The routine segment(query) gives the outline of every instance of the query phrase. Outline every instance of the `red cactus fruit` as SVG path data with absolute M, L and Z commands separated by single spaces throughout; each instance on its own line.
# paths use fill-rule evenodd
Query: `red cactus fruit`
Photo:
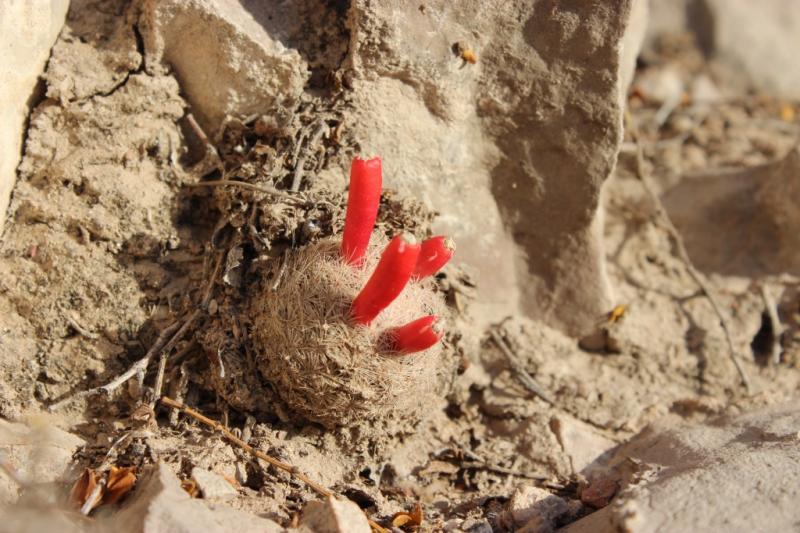
M 434 274 L 444 267 L 454 254 L 455 250 L 455 244 L 452 239 L 442 236 L 437 236 L 426 240 L 422 243 L 420 253 L 416 267 L 412 277 L 416 279 L 420 279 Z
M 378 211 L 382 187 L 382 169 L 380 157 L 367 160 L 355 158 L 351 165 L 350 182 L 341 251 L 342 256 L 348 264 L 355 266 L 361 266 L 367 249 L 374 226 Z
M 430 315 L 415 320 L 403 326 L 388 330 L 385 334 L 386 343 L 390 350 L 402 354 L 408 354 L 423 351 L 434 345 L 441 340 L 443 334 L 434 329 L 434 325 L 440 318 Z
M 404 234 L 396 237 L 391 241 L 383 252 L 377 266 L 369 279 L 361 291 L 354 300 L 351 307 L 351 314 L 354 321 L 358 324 L 367 325 L 384 309 L 394 301 L 400 294 L 410 279 L 415 268 L 421 247 L 413 236 Z

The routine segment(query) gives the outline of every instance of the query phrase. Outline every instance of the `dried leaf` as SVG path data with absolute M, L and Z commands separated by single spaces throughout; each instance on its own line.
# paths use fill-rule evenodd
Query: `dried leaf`
M 137 478 L 136 479 L 135 467 L 118 467 L 112 466 L 107 478 L 107 488 L 103 499 L 103 503 L 113 504 L 128 493 L 135 485 Z
M 796 114 L 794 107 L 789 104 L 785 104 L 781 106 L 780 113 L 781 119 L 786 122 L 794 122 Z
M 394 515 L 392 519 L 392 527 L 415 529 L 421 526 L 424 518 L 421 506 L 418 502 L 415 506 L 414 510 L 409 513 L 407 512 L 399 512 Z
M 70 498 L 77 508 L 83 507 L 94 490 L 97 484 L 97 479 L 94 471 L 87 468 L 74 484 L 70 492 Z M 90 510 L 95 508 L 101 501 L 101 494 L 97 493 L 95 500 L 91 505 Z
M 392 527 L 403 527 L 412 523 L 413 520 L 410 514 L 403 512 L 396 514 L 392 520 Z
M 189 494 L 193 498 L 198 498 L 199 490 L 196 483 L 193 479 L 187 479 L 181 482 L 181 488 Z

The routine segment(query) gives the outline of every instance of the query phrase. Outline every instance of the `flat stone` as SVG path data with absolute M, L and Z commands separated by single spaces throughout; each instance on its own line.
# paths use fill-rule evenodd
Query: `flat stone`
M 300 524 L 317 533 L 370 533 L 371 529 L 364 513 L 354 502 L 347 500 L 341 500 L 330 497 L 325 500 L 311 501 L 304 507 Z
M 223 477 L 218 474 L 214 473 L 202 468 L 194 467 L 191 476 L 196 483 L 204 498 L 212 500 L 225 500 L 235 498 L 238 494 L 235 488 Z
M 800 521 L 800 444 L 800 403 L 795 402 L 736 416 L 723 416 L 702 424 L 692 425 L 669 419 L 647 428 L 618 450 L 610 462 L 623 478 L 622 486 L 612 504 L 564 528 L 569 533 L 624 531 L 632 533 L 653 533 L 661 531 L 792 531 Z
M 40 485 L 56 482 L 68 482 L 71 471 L 72 456 L 77 448 L 85 442 L 78 437 L 51 425 L 45 417 L 31 420 L 28 424 L 11 422 L 0 419 L 0 456 L 8 462 L 22 481 L 27 484 Z M 18 500 L 18 486 L 3 473 L 0 477 L 0 504 L 12 504 Z
M 569 456 L 574 472 L 588 475 L 592 464 L 607 452 L 615 447 L 616 443 L 600 434 L 588 425 L 568 415 L 558 414 L 551 419 L 550 425 L 551 429 L 555 434 L 565 453 Z
M 236 531 L 257 531 L 269 533 L 280 533 L 285 530 L 273 521 L 245 512 L 232 509 L 223 505 L 208 505 L 203 500 L 193 498 L 181 488 L 180 479 L 165 465 L 157 465 L 146 470 L 138 482 L 136 488 L 119 512 L 109 518 L 108 526 L 121 533 L 133 532 L 156 533 L 167 531 L 171 533 L 186 533 L 200 531 L 211 533 L 221 533 L 230 531 L 233 526 Z
M 529 485 L 524 485 L 517 488 L 510 498 L 507 509 L 511 519 L 517 527 L 533 522 L 539 527 L 545 527 L 568 510 L 567 502 L 561 498 L 543 489 Z

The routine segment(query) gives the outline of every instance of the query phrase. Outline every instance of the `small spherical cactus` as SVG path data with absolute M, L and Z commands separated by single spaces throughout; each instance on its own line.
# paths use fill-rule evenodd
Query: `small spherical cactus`
M 430 276 L 449 260 L 453 252 L 452 241 L 437 236 L 420 244 L 410 235 L 396 236 L 390 241 L 373 232 L 381 190 L 381 167 L 379 158 L 367 161 L 356 159 L 353 163 L 343 237 L 322 240 L 291 252 L 287 259 L 283 276 L 275 289 L 269 282 L 251 300 L 252 339 L 258 371 L 292 411 L 304 418 L 330 427 L 352 425 L 387 418 L 398 418 L 410 423 L 420 419 L 441 393 L 452 360 L 443 356 L 442 333 L 437 326 L 448 311 Z

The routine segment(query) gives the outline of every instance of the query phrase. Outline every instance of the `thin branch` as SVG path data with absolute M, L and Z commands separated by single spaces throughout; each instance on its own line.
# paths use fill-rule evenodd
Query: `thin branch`
M 527 372 L 511 349 L 500 335 L 495 329 L 491 329 L 490 334 L 492 339 L 506 357 L 518 379 L 527 390 L 551 405 L 555 405 L 553 399 L 537 381 Z
M 737 356 L 727 319 L 723 313 L 715 293 L 704 277 L 694 266 L 689 256 L 682 238 L 676 227 L 674 226 L 659 197 L 651 183 L 645 170 L 644 155 L 637 129 L 632 115 L 626 112 L 626 120 L 629 132 L 637 146 L 636 159 L 636 175 L 652 202 L 657 216 L 662 226 L 667 232 L 677 253 L 678 258 L 682 261 L 690 276 L 701 290 L 710 303 L 718 319 L 724 334 L 729 350 L 729 357 L 733 363 L 748 394 L 752 391 L 752 387 L 749 378 Z
M 73 401 L 98 393 L 109 394 L 118 388 L 135 375 L 144 375 L 152 357 L 162 349 L 170 351 L 185 333 L 189 325 L 201 314 L 199 309 L 193 312 L 188 319 L 182 322 L 178 320 L 163 330 L 145 356 L 137 361 L 123 373 L 108 383 L 104 385 L 83 391 L 68 397 L 50 406 L 49 410 L 54 411 Z
M 201 309 L 196 309 L 183 324 L 173 337 L 164 347 L 160 353 L 159 365 L 155 383 L 153 399 L 150 407 L 154 407 L 156 399 L 160 397 L 163 384 L 163 380 L 168 354 L 182 338 L 185 335 L 189 328 L 201 313 Z
M 164 395 L 160 400 L 162 404 L 182 412 L 220 433 L 229 441 L 252 455 L 285 472 L 303 482 L 316 492 L 325 497 L 336 496 L 334 492 L 314 481 L 304 474 L 298 471 L 296 467 L 270 456 L 254 448 L 236 436 L 223 425 L 180 403 Z M 373 520 L 366 518 L 373 529 L 382 533 L 391 533 Z
M 193 183 L 189 183 L 184 186 L 189 187 L 204 187 L 227 186 L 234 186 L 246 189 L 252 190 L 295 201 L 301 201 L 300 199 L 286 192 L 271 186 L 259 185 L 237 180 L 221 179 L 223 180 L 210 180 Z
M 766 283 L 761 283 L 760 288 L 761 296 L 771 323 L 772 333 L 771 360 L 772 364 L 776 365 L 780 364 L 781 351 L 781 336 L 785 327 L 781 324 L 776 304 L 772 296 Z

